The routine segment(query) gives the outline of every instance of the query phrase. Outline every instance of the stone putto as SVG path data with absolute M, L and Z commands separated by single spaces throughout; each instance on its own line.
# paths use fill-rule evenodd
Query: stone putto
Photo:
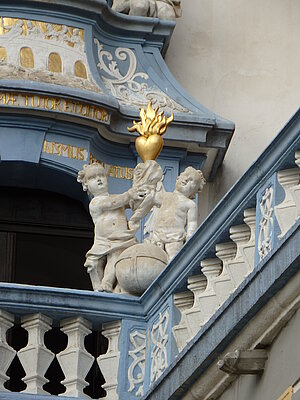
M 134 295 L 141 295 L 197 229 L 197 206 L 193 200 L 198 192 L 202 191 L 205 181 L 202 172 L 191 167 L 187 167 L 177 179 L 174 192 L 165 192 L 163 185 L 163 172 L 160 166 L 155 160 L 162 147 L 162 137 L 173 117 L 167 118 L 149 103 L 147 109 L 140 112 L 142 123 L 135 123 L 131 131 L 137 130 L 140 135 L 141 142 L 136 141 L 136 147 L 144 162 L 138 164 L 134 170 L 132 188 L 121 194 L 109 195 L 108 190 L 108 184 L 106 172 L 102 165 L 95 163 L 88 165 L 84 165 L 83 170 L 78 173 L 78 180 L 86 191 L 93 197 L 88 207 L 95 226 L 94 237 L 94 243 L 91 249 L 87 252 L 85 266 L 91 278 L 93 289 L 97 291 L 118 292 Z M 142 243 L 138 243 L 135 236 L 140 227 L 140 222 L 151 213 L 147 223 L 147 231 L 149 235 Z M 128 221 L 125 212 L 125 208 L 131 208 L 132 213 Z M 149 155 L 154 155 L 152 160 Z
M 197 206 L 193 200 L 197 192 L 201 191 L 206 182 L 201 171 L 197 170 L 192 167 L 188 167 L 177 179 L 174 193 L 162 191 L 157 194 L 155 203 L 156 207 L 153 216 L 153 229 L 150 235 L 150 242 L 154 243 L 165 250 L 170 261 L 175 256 L 185 242 L 190 238 L 197 228 Z
M 95 226 L 94 235 L 94 243 L 92 247 L 86 255 L 86 259 L 85 266 L 90 276 L 94 290 L 112 292 L 116 282 L 115 273 L 115 262 L 124 249 L 136 243 L 135 232 L 129 230 L 125 213 L 125 207 L 129 205 L 130 200 L 134 199 L 134 190 L 132 189 L 122 194 L 116 195 L 108 195 L 108 189 L 107 176 L 103 167 L 99 164 L 84 165 L 83 170 L 78 173 L 78 182 L 82 183 L 83 190 L 88 191 L 93 197 L 89 206 L 89 210 Z
M 156 17 L 162 19 L 173 20 L 181 16 L 181 1 L 177 0 L 113 0 L 112 9 L 115 11 L 135 16 Z

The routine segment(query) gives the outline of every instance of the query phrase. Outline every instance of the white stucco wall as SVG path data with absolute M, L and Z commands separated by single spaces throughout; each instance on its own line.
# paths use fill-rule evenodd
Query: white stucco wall
M 283 329 L 273 343 L 269 350 L 268 359 L 266 363 L 264 373 L 260 376 L 254 376 L 248 375 L 240 376 L 226 391 L 218 400 L 278 400 L 288 387 L 294 386 L 295 393 L 293 399 L 297 399 L 300 394 L 299 379 L 300 381 L 300 345 L 299 341 L 300 319 L 300 310 L 296 314 Z
M 236 130 L 222 168 L 218 174 L 215 187 L 207 187 L 207 200 L 210 204 L 208 208 L 215 205 L 216 201 L 221 198 L 264 149 L 299 106 L 300 80 L 300 53 L 299 49 L 300 33 L 300 0 L 182 0 L 183 16 L 179 19 L 166 56 L 166 61 L 171 71 L 184 88 L 201 103 L 216 113 L 235 122 Z

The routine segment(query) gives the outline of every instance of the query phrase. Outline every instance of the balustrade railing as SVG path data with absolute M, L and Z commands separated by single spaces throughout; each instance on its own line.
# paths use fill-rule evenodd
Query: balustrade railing
M 255 274 L 258 267 L 266 263 L 300 223 L 300 143 L 298 127 L 300 114 L 299 112 L 278 139 L 287 141 L 286 148 L 274 148 L 275 155 L 271 157 L 271 151 L 250 168 L 248 190 L 245 177 L 241 180 L 225 200 L 221 202 L 191 239 L 140 299 L 121 295 L 96 293 L 80 291 L 49 290 L 38 288 L 34 290 L 18 285 L 0 284 L 0 391 L 22 391 L 35 394 L 61 394 L 72 397 L 89 396 L 95 398 L 105 397 L 109 399 L 134 399 L 150 391 L 153 384 L 165 371 L 175 358 L 200 331 L 210 319 L 234 294 L 248 277 Z M 25 338 L 21 344 L 13 341 L 15 327 L 20 325 Z M 93 351 L 87 343 L 92 334 L 101 342 Z M 13 379 L 13 368 L 18 369 L 19 379 L 17 383 Z M 50 334 L 57 335 L 57 344 L 51 345 Z M 272 157 L 277 157 L 277 164 L 271 167 Z M 240 204 L 232 204 L 235 197 L 240 199 Z M 261 170 L 257 177 L 252 175 L 258 170 L 257 164 Z M 49 371 L 54 368 L 56 372 L 51 375 Z M 291 160 L 293 152 L 295 165 Z M 222 221 L 222 206 L 224 217 Z
M 52 319 L 39 313 L 22 316 L 19 323 L 15 322 L 15 316 L 0 309 L 0 391 L 20 391 L 33 394 L 60 394 L 71 397 L 85 397 L 100 398 L 116 390 L 117 383 L 115 374 L 118 368 L 118 334 L 120 330 L 120 322 L 109 324 L 109 329 L 106 325 L 103 333 L 107 338 L 105 338 L 97 331 L 92 332 L 92 326 L 90 322 L 82 317 L 69 318 L 55 322 L 60 325 L 54 329 Z M 106 384 L 101 371 L 105 373 L 110 383 Z M 108 349 L 106 354 L 99 354 L 107 349 L 108 340 Z

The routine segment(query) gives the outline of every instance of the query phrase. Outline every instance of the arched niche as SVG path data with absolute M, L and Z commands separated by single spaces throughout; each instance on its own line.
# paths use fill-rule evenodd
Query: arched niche
M 76 177 L 69 176 L 64 171 L 58 171 L 48 167 L 22 162 L 0 162 L 0 257 L 2 261 L 0 267 L 0 281 L 46 286 L 61 287 L 77 289 L 92 289 L 87 271 L 84 267 L 85 255 L 93 243 L 93 224 L 84 200 L 87 193 L 83 193 L 81 186 L 76 181 Z
M 7 53 L 5 48 L 4 47 L 0 47 L 0 60 L 4 60 L 6 63 L 7 59 Z
M 48 70 L 52 72 L 61 73 L 62 71 L 62 61 L 60 55 L 57 53 L 50 53 L 48 60 Z
M 44 286 L 62 287 L 76 289 L 91 289 L 90 280 L 84 265 L 86 253 L 93 244 L 93 226 L 88 213 L 80 202 L 60 194 L 34 189 L 0 187 L 0 253 L 2 261 L 0 267 L 0 280 L 16 283 Z
M 23 47 L 20 51 L 20 64 L 22 67 L 29 68 L 34 68 L 34 56 L 31 48 L 27 47 Z
M 75 76 L 85 79 L 87 79 L 87 75 L 86 68 L 82 61 L 76 61 L 75 63 L 74 70 Z

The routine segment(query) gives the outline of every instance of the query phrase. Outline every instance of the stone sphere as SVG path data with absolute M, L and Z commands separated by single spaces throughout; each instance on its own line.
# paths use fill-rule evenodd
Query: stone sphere
M 166 252 L 159 247 L 155 245 L 147 243 L 143 243 L 141 244 L 137 244 L 130 247 L 121 253 L 116 263 L 116 274 L 117 280 L 121 288 L 121 292 L 136 295 L 141 295 L 150 285 L 165 267 L 168 263 L 168 258 Z

